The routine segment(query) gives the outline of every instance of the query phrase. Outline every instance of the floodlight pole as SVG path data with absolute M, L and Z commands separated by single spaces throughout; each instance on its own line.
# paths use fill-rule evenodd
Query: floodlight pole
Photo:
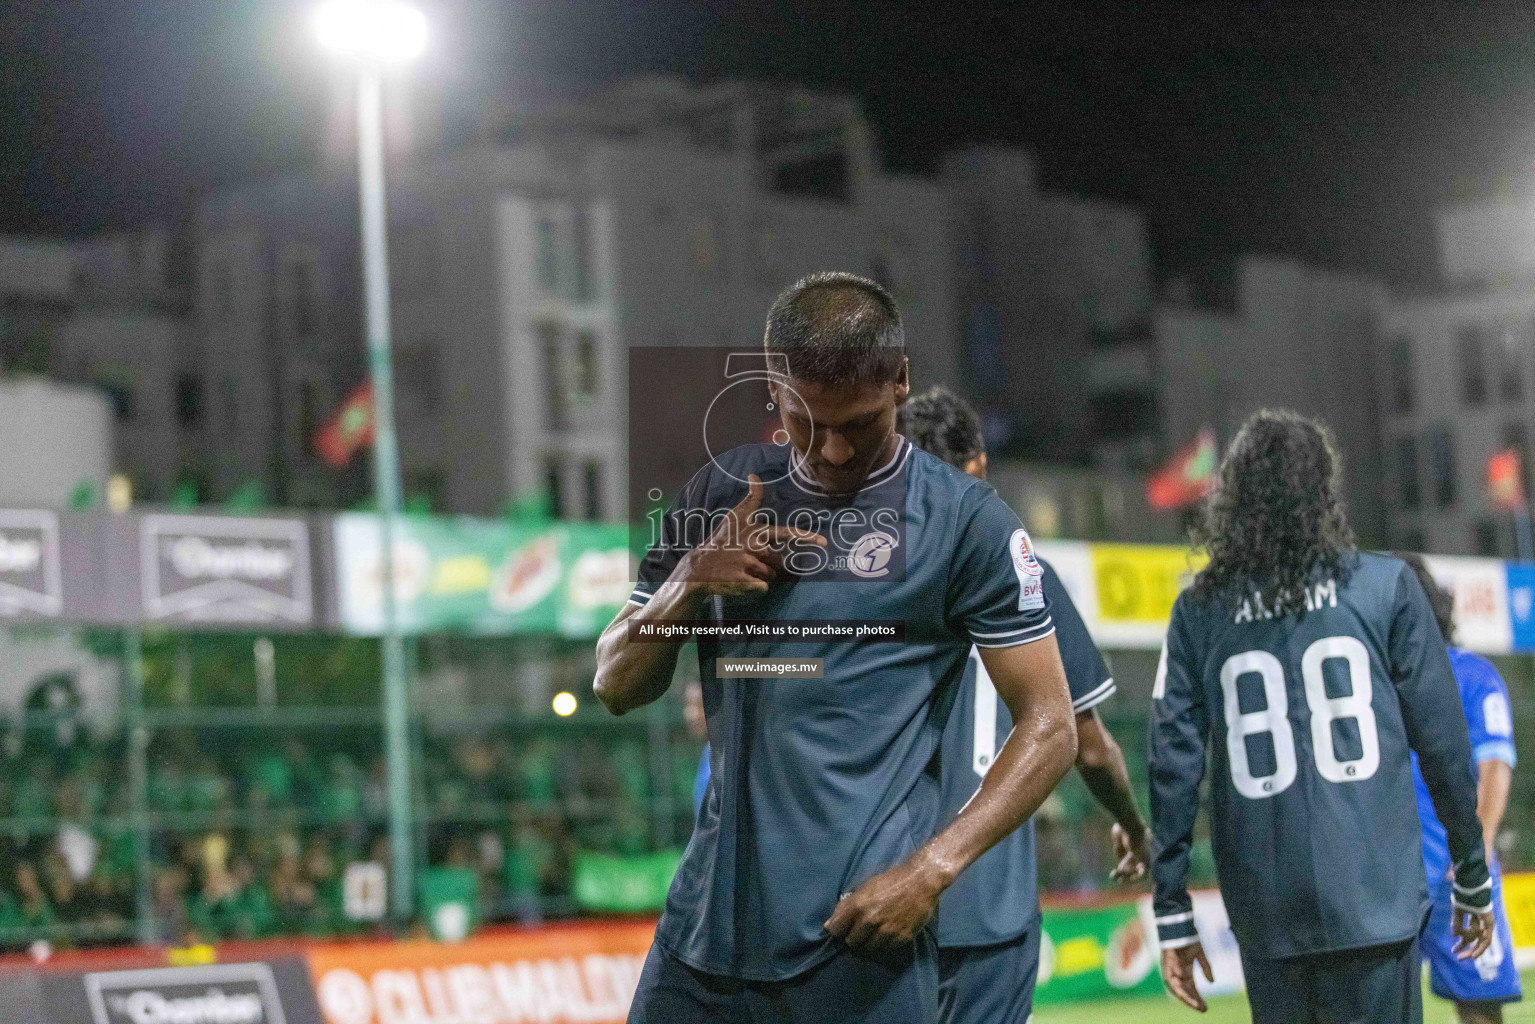
M 400 471 L 394 418 L 386 214 L 381 105 L 382 75 L 376 64 L 364 63 L 358 78 L 358 141 L 361 232 L 367 342 L 374 408 L 374 483 L 380 526 L 382 611 L 381 652 L 389 808 L 391 864 L 390 892 L 392 916 L 404 923 L 413 910 L 413 814 L 409 706 L 404 647 L 398 620 L 393 537 L 401 503 Z

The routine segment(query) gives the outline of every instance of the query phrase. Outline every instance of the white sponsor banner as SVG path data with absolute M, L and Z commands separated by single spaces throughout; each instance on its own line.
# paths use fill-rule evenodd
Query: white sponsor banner
M 1092 566 L 1091 547 L 1087 542 L 1063 540 L 1035 541 L 1035 548 L 1039 558 L 1051 565 L 1091 633 L 1096 637 L 1099 631 L 1097 595 Z
M 1513 629 L 1509 608 L 1505 563 L 1497 559 L 1427 555 L 1424 560 L 1434 578 L 1454 595 L 1454 614 L 1458 646 L 1483 654 L 1504 654 L 1513 651 Z

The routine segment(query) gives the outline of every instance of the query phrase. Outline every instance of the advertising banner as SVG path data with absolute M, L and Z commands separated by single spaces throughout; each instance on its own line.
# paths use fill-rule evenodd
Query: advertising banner
M 445 631 L 484 635 L 544 633 L 586 637 L 598 633 L 629 596 L 631 575 L 625 528 L 590 524 L 566 524 L 538 527 L 470 518 L 402 517 L 396 520 L 393 567 L 400 625 L 409 632 Z M 383 623 L 382 550 L 380 522 L 373 514 L 349 513 L 334 518 L 338 626 L 347 633 L 378 635 Z
M 1508 577 L 1504 562 L 1494 559 L 1428 555 L 1423 559 L 1437 581 L 1454 595 L 1454 615 L 1458 644 L 1467 649 L 1482 653 L 1507 653 L 1513 649 L 1513 630 L 1509 602 Z
M 1043 1005 L 1116 996 L 1153 994 L 1161 990 L 1155 930 L 1149 930 L 1133 902 L 1088 909 L 1044 909 L 1036 1003 Z
M 471 1021 L 481 1024 L 623 1024 L 654 934 L 655 921 L 553 927 L 483 936 L 452 945 L 418 942 L 321 946 L 309 950 L 310 969 L 324 1024 L 432 1024 Z
M 269 517 L 226 517 L 150 514 L 138 518 L 136 534 L 142 617 L 147 621 L 291 628 L 311 628 L 314 618 L 313 583 L 308 524 L 304 519 Z
M 1096 638 L 1102 645 L 1138 648 L 1159 648 L 1165 635 L 1173 604 L 1181 591 L 1188 586 L 1204 561 L 1203 555 L 1181 547 L 1158 545 L 1094 544 L 1090 546 L 1096 599 L 1096 622 L 1090 624 Z
M 1513 648 L 1525 651 L 1535 650 L 1535 564 L 1510 562 L 1506 564 L 1506 584 Z
M 273 960 L 111 971 L 40 973 L 38 983 L 50 1024 L 319 1024 L 318 1008 L 303 961 L 295 957 L 280 957 Z

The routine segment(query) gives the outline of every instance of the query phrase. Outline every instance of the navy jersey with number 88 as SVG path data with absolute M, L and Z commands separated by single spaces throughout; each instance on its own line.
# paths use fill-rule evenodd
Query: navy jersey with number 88
M 1188 854 L 1208 752 L 1213 846 L 1225 906 L 1243 950 L 1275 959 L 1397 941 L 1418 934 L 1428 908 L 1409 752 L 1417 751 L 1427 785 L 1448 831 L 1466 905 L 1483 904 L 1485 873 L 1468 736 L 1446 648 L 1418 579 L 1401 560 L 1363 553 L 1348 581 L 1318 580 L 1306 595 L 1307 614 L 1276 617 L 1257 593 L 1236 604 L 1182 594 L 1175 606 L 1153 694 L 1149 739 L 1157 925 L 1164 949 L 1196 940 L 1186 882 Z

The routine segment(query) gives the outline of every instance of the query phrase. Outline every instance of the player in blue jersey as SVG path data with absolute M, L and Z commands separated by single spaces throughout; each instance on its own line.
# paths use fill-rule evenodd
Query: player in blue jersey
M 1341 466 L 1327 428 L 1291 413 L 1262 411 L 1249 419 L 1228 450 L 1197 533 L 1210 561 L 1175 603 L 1153 695 L 1149 733 L 1156 917 L 1164 980 L 1177 999 L 1203 1012 L 1193 973 L 1196 962 L 1210 976 L 1186 889 L 1189 849 L 1209 754 L 1212 841 L 1220 889 L 1238 943 L 1254 1022 L 1417 1022 L 1422 1020 L 1419 935 L 1429 911 L 1410 756 L 1415 751 L 1434 807 L 1446 827 L 1452 867 L 1453 930 L 1458 958 L 1475 958 L 1486 950 L 1494 933 L 1491 886 L 1476 809 L 1471 748 L 1448 655 L 1426 595 L 1412 570 L 1397 558 L 1357 552 L 1341 503 Z
M 1445 830 L 1434 810 L 1420 770 L 1413 764 L 1425 865 L 1433 907 L 1424 939 L 1433 993 L 1455 1002 L 1459 1019 L 1467 1024 L 1501 1024 L 1503 1003 L 1520 1001 L 1522 992 L 1501 892 L 1501 882 L 1493 845 L 1507 802 L 1513 769 L 1517 763 L 1507 688 L 1493 665 L 1484 658 L 1451 646 L 1448 651 L 1459 689 L 1461 706 L 1468 726 L 1477 775 L 1477 811 L 1492 879 L 1493 908 L 1497 924 L 1490 947 L 1474 960 L 1458 959 L 1453 953 L 1451 872 Z M 1454 643 L 1453 597 L 1433 580 L 1421 555 L 1405 554 L 1399 556 L 1414 570 L 1430 601 L 1441 633 L 1447 642 Z
M 701 469 L 665 515 L 630 602 L 599 640 L 595 693 L 617 714 L 656 700 L 668 687 L 685 637 L 663 636 L 669 623 L 706 621 L 741 633 L 701 636 L 697 648 L 713 768 L 698 821 L 669 893 L 630 1011 L 630 1024 L 763 1021 L 931 1024 L 937 1014 L 938 958 L 929 925 L 942 893 L 974 860 L 1027 819 L 1071 765 L 1077 747 L 1069 694 L 1031 542 L 1011 511 L 989 487 L 910 445 L 896 430 L 897 409 L 909 392 L 902 326 L 894 302 L 880 286 L 850 274 L 807 277 L 777 299 L 768 317 L 764 349 L 787 365 L 768 384 L 788 442 L 733 448 Z M 936 830 L 938 781 L 930 766 L 973 643 L 1016 724 L 973 800 L 941 831 Z M 815 622 L 894 620 L 905 629 L 901 643 L 754 638 L 743 623 Z M 820 678 L 773 678 L 769 658 L 786 659 Z
M 977 860 L 941 898 L 936 932 L 940 952 L 940 1024 L 1022 1024 L 1030 1018 L 1039 963 L 1040 921 L 1036 882 L 1034 827 L 1032 819 Z M 1146 872 L 1146 829 L 1135 803 L 1123 753 L 1096 710 L 1116 690 L 1112 677 L 1053 567 L 1041 558 L 1044 585 L 1072 698 L 1078 736 L 1077 769 L 1095 797 L 1115 819 L 1113 834 L 1119 862 L 1111 875 L 1116 879 L 1136 879 Z M 1011 720 L 978 656 L 971 658 L 944 735 L 941 752 L 942 820 L 958 812 L 987 773 L 997 748 L 1011 730 Z M 986 479 L 987 455 L 978 417 L 963 399 L 938 386 L 907 402 L 906 430 L 914 444 L 979 478 Z

